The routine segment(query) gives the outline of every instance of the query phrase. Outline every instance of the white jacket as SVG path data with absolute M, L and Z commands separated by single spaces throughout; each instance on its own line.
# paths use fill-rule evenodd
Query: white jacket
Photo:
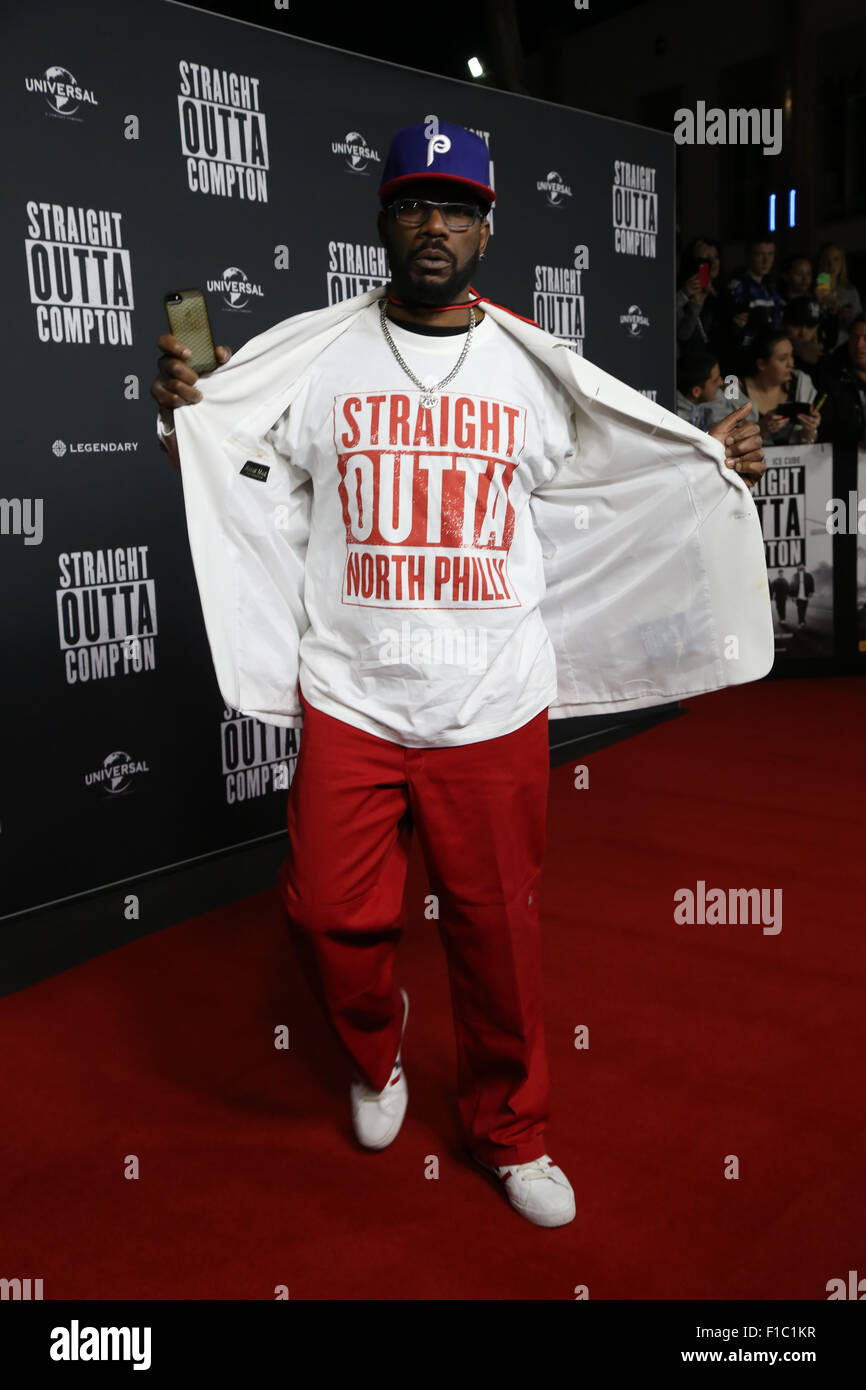
M 629 710 L 671 701 L 763 677 L 774 662 L 774 638 L 761 526 L 748 487 L 724 461 L 724 445 L 579 356 L 555 337 L 486 300 L 483 309 L 556 375 L 575 405 L 577 451 L 531 499 L 532 517 L 541 541 L 547 590 L 540 609 L 556 653 L 558 688 L 551 718 Z M 192 558 L 219 689 L 228 706 L 276 726 L 296 727 L 303 723 L 298 695 L 299 641 L 309 624 L 304 605 L 304 570 L 313 484 L 291 470 L 263 437 L 292 401 L 305 368 L 385 290 L 379 287 L 336 305 L 292 316 L 247 341 L 228 361 L 197 383 L 204 399 L 174 414 Z M 240 472 L 247 461 L 270 465 L 266 481 L 252 481 Z

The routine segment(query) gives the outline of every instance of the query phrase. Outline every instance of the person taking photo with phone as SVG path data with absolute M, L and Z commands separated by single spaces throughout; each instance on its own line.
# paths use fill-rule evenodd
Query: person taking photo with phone
M 793 346 L 789 337 L 780 332 L 759 337 L 750 348 L 747 369 L 742 381 L 743 394 L 752 402 L 753 410 L 747 418 L 758 422 L 762 439 L 766 445 L 787 444 L 807 444 L 816 442 L 821 422 L 821 414 L 812 407 L 818 393 L 812 380 L 805 371 L 795 368 Z
M 701 350 L 714 351 L 719 333 L 720 298 L 717 289 L 717 283 L 720 272 L 720 256 L 717 244 L 708 237 L 696 237 L 688 246 L 681 259 L 677 285 L 676 305 L 677 327 L 677 354 Z

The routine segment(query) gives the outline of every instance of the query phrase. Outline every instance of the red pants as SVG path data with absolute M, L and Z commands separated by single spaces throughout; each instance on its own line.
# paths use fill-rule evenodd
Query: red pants
M 466 1144 L 479 1159 L 492 1164 L 524 1163 L 544 1154 L 549 1084 L 543 1029 L 538 889 L 545 840 L 549 763 L 547 710 L 507 736 L 460 746 L 416 750 L 376 737 L 311 707 L 301 694 L 304 721 L 297 766 L 288 797 L 289 854 L 278 881 L 301 963 L 314 993 L 360 1076 L 376 1090 L 385 1088 L 400 1044 L 403 1006 L 394 977 L 395 952 L 405 924 L 404 890 L 412 828 L 417 827 L 432 892 L 438 899 L 437 928 L 446 953 L 458 1059 L 458 1106 Z

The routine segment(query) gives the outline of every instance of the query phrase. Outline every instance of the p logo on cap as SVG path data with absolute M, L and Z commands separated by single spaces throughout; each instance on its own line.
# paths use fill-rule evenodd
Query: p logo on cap
M 427 166 L 431 165 L 436 154 L 440 152 L 444 153 L 450 150 L 451 146 L 451 141 L 447 135 L 441 133 L 437 133 L 428 137 Z
M 379 190 L 380 197 L 384 199 L 411 181 L 423 179 L 440 179 L 464 185 L 468 195 L 491 206 L 497 194 L 490 184 L 490 160 L 486 143 L 481 137 L 464 127 L 429 116 L 423 122 L 397 130 L 391 141 Z

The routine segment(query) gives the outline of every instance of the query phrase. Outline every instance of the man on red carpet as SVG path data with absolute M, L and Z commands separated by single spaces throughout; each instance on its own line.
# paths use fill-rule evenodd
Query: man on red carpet
M 393 979 L 394 953 L 404 925 L 406 867 L 412 830 L 420 834 L 448 965 L 458 1060 L 458 1102 L 468 1148 L 478 1162 L 501 1179 L 513 1207 L 538 1226 L 562 1226 L 576 1215 L 571 1184 L 544 1149 L 550 1087 L 543 1034 L 538 902 L 549 772 L 547 710 L 557 694 L 557 663 L 540 608 L 545 589 L 542 549 L 530 502 L 578 448 L 572 403 L 557 378 L 517 342 L 471 290 L 471 279 L 487 247 L 492 191 L 485 142 L 460 126 L 428 121 L 394 135 L 380 188 L 379 236 L 389 253 L 391 284 L 316 356 L 264 439 L 292 487 L 309 499 L 302 574 L 306 629 L 301 640 L 298 690 L 304 730 L 288 803 L 289 854 L 280 874 L 280 889 L 311 985 L 352 1064 L 351 1103 L 355 1133 L 365 1148 L 384 1149 L 398 1134 L 408 1102 L 401 1050 L 410 1001 Z M 203 399 L 179 342 L 164 334 L 154 396 L 160 406 L 160 436 L 176 465 L 181 455 L 170 424 L 173 410 Z M 710 430 L 751 486 L 764 471 L 759 429 L 738 425 L 746 407 Z

